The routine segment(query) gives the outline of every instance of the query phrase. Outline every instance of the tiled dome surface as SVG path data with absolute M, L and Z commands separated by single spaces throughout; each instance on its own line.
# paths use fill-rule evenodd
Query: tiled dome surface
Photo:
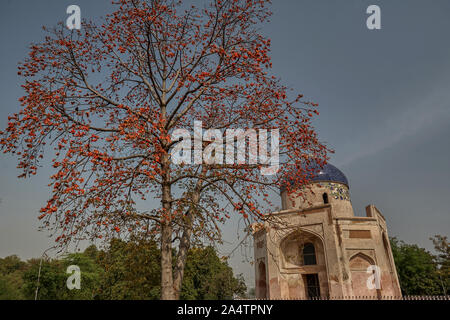
M 318 165 L 316 170 L 315 171 L 313 167 L 314 177 L 310 179 L 314 182 L 329 182 L 340 183 L 345 185 L 349 188 L 349 184 L 347 179 L 343 172 L 334 166 L 330 164 L 327 164 L 321 168 Z M 285 191 L 285 186 L 281 186 L 281 191 Z
M 330 164 L 327 164 L 321 169 L 318 168 L 318 172 L 316 172 L 314 177 L 312 179 L 313 181 L 318 182 L 322 182 L 327 181 L 341 183 L 346 185 L 349 186 L 348 180 L 347 179 L 343 172 L 334 166 Z

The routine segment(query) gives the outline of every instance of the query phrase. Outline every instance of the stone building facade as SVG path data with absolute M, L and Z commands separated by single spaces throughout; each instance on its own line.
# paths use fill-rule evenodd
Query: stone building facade
M 366 206 L 366 217 L 355 217 L 349 195 L 349 185 L 346 177 L 339 169 L 329 164 L 320 170 L 310 185 L 303 190 L 303 198 L 296 193 L 289 195 L 286 190 L 281 190 L 282 211 L 274 213 L 266 223 L 253 225 L 256 291 L 257 298 L 278 299 L 304 299 L 316 297 L 368 297 L 372 298 L 393 297 L 400 297 L 401 293 L 390 245 L 385 218 L 374 205 Z

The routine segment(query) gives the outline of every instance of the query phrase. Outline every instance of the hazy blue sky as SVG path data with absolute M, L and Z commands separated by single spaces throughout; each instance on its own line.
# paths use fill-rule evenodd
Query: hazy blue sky
M 316 122 L 316 127 L 322 140 L 336 150 L 330 162 L 342 169 L 349 179 L 352 201 L 357 215 L 363 215 L 366 204 L 375 204 L 387 218 L 390 235 L 431 249 L 429 237 L 435 234 L 450 235 L 450 211 L 447 204 L 450 194 L 450 25 L 450 0 L 421 1 L 407 0 L 386 1 L 346 0 L 276 0 L 272 7 L 274 14 L 270 23 L 263 26 L 263 30 L 272 40 L 273 71 L 297 91 L 320 104 L 321 115 Z M 83 17 L 95 19 L 110 10 L 110 1 L 48 1 L 3 0 L 0 8 L 0 127 L 5 128 L 8 115 L 19 110 L 18 99 L 22 94 L 16 68 L 18 63 L 26 54 L 29 43 L 42 39 L 41 26 L 54 24 L 66 18 L 65 9 L 70 4 L 79 4 Z M 24 258 L 39 256 L 51 243 L 46 234 L 37 231 L 37 212 L 49 195 L 46 169 L 31 180 L 17 180 L 16 159 L 0 154 L 0 257 L 15 253 Z M 366 28 L 366 9 L 372 3 L 381 7 L 382 29 L 371 31 Z M 253 268 L 242 259 L 239 249 L 230 262 L 237 272 L 243 272 L 252 286 Z M 231 243 L 223 249 L 223 254 L 236 243 L 236 222 L 224 228 L 226 237 Z

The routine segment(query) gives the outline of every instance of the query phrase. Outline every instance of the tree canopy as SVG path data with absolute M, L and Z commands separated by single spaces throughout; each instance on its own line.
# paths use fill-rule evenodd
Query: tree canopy
M 446 295 L 448 286 L 450 279 L 448 271 L 445 266 L 448 266 L 450 259 L 448 252 L 448 242 L 446 242 L 447 237 L 435 236 L 433 241 L 437 255 L 432 254 L 426 250 L 414 244 L 408 244 L 395 238 L 391 238 L 391 246 L 393 255 L 402 292 L 405 295 Z

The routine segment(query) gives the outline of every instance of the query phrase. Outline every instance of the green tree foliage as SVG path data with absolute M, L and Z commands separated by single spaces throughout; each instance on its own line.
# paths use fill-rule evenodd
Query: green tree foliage
M 437 235 L 429 239 L 433 241 L 436 253 L 438 254 L 434 257 L 438 266 L 438 272 L 439 282 L 442 288 L 444 294 L 448 294 L 450 286 L 450 245 L 446 236 Z
M 27 265 L 26 263 L 20 260 L 20 258 L 14 255 L 0 259 L 0 300 L 15 300 L 23 298 L 22 290 L 23 282 L 22 275 Z
M 113 239 L 106 250 L 99 250 L 93 245 L 87 248 L 84 252 L 68 254 L 61 259 L 43 260 L 39 282 L 38 299 L 43 300 L 67 300 L 100 299 L 109 300 L 132 299 L 136 300 L 160 298 L 160 263 L 161 255 L 157 243 L 153 241 L 138 241 L 134 240 L 126 242 L 118 239 Z M 224 261 L 219 258 L 213 247 L 191 249 L 188 256 L 181 298 L 188 299 L 230 299 L 235 295 L 244 295 L 246 288 L 242 276 L 234 277 L 231 267 Z M 16 255 L 0 259 L 0 299 L 34 299 L 38 278 L 40 259 L 32 259 L 26 262 L 21 261 Z M 70 265 L 78 265 L 81 270 L 81 289 L 68 290 L 66 284 L 67 279 L 70 275 L 65 272 Z
M 53 300 L 60 299 L 66 287 L 66 278 L 61 266 L 60 261 L 56 260 L 46 261 L 48 260 L 43 260 L 39 280 L 38 298 L 44 300 Z M 23 277 L 24 283 L 23 292 L 26 299 L 34 299 L 35 295 L 35 291 L 38 283 L 38 278 L 40 263 L 40 259 L 32 259 L 28 261 L 29 266 Z
M 60 260 L 43 260 L 39 280 L 38 298 L 41 300 L 81 300 L 92 299 L 96 296 L 103 271 L 89 255 L 82 253 L 73 253 L 66 256 Z M 28 270 L 24 273 L 23 278 L 24 282 L 23 291 L 25 298 L 30 299 L 34 299 L 35 295 L 35 291 L 38 284 L 38 279 L 40 259 L 32 259 L 28 261 L 29 266 Z M 66 273 L 67 269 L 70 265 L 78 265 L 82 271 L 81 274 L 81 286 L 80 290 L 68 290 L 66 283 L 67 279 L 71 274 Z
M 215 299 L 232 299 L 235 294 L 244 295 L 246 291 L 245 283 L 242 276 L 235 278 L 231 269 L 226 262 L 220 259 L 212 247 L 208 247 L 204 249 L 193 249 L 189 251 L 185 272 L 185 276 L 180 297 L 182 299 L 208 300 Z
M 100 285 L 99 299 L 159 299 L 160 295 L 160 252 L 155 242 L 151 241 L 135 241 L 125 242 L 121 240 L 115 239 L 110 242 L 109 250 L 99 252 L 97 260 L 105 273 Z
M 67 300 L 67 299 L 74 300 L 89 300 L 97 297 L 99 293 L 99 285 L 103 276 L 104 270 L 95 262 L 97 261 L 84 252 L 71 254 L 64 258 L 62 262 L 65 280 L 70 274 L 65 273 L 69 265 L 78 265 L 81 271 L 81 288 L 78 290 L 67 290 L 66 286 L 64 292 L 62 299 Z M 66 284 L 64 280 L 64 285 Z
M 135 241 L 125 242 L 117 239 L 112 241 L 108 251 L 100 252 L 98 259 L 99 263 L 105 271 L 99 297 L 103 299 L 160 299 L 160 252 L 155 241 Z M 232 270 L 227 263 L 219 258 L 214 248 L 209 247 L 205 248 L 194 248 L 189 251 L 181 294 L 181 299 L 230 299 L 236 294 L 243 294 L 246 290 L 245 284 L 241 276 L 235 278 Z
M 391 243 L 392 251 L 397 270 L 401 288 L 404 295 L 436 295 L 443 294 L 441 287 L 439 285 L 438 271 L 434 256 L 426 250 L 415 245 L 407 244 L 395 238 L 391 238 Z

